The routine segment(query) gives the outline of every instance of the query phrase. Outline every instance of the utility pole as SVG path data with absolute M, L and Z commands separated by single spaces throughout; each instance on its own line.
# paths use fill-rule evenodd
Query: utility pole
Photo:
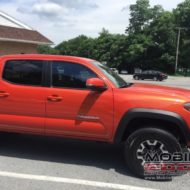
M 179 59 L 179 50 L 180 42 L 181 34 L 181 30 L 187 30 L 190 28 L 186 27 L 177 27 L 178 31 L 177 45 L 176 52 L 176 57 L 175 70 L 175 74 L 177 72 Z
M 178 33 L 177 44 L 176 53 L 176 57 L 175 70 L 175 74 L 176 74 L 178 67 L 179 51 L 180 40 L 181 34 L 181 28 L 180 27 L 176 28 L 178 29 Z

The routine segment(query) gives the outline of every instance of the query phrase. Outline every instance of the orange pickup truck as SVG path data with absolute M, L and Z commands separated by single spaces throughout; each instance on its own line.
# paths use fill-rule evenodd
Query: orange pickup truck
M 156 153 L 158 154 L 180 152 L 186 147 L 190 146 L 190 91 L 183 89 L 164 87 L 153 85 L 128 83 L 106 66 L 94 60 L 84 58 L 68 56 L 40 55 L 11 55 L 0 57 L 0 132 L 7 132 L 54 136 L 91 140 L 113 143 L 124 143 L 124 152 L 127 166 L 132 172 L 141 177 L 145 176 L 144 164 L 146 163 L 146 153 Z

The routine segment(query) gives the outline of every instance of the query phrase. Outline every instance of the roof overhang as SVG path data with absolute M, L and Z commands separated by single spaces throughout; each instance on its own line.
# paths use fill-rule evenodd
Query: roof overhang
M 31 44 L 42 45 L 53 45 L 53 43 L 41 42 L 36 41 L 24 40 L 17 39 L 5 38 L 0 38 L 0 43 L 1 41 L 6 42 L 10 42 L 25 43 Z
M 0 16 L 2 16 L 4 18 L 17 25 L 18 28 L 29 29 L 27 30 L 32 30 L 32 28 L 25 24 L 19 21 L 5 13 L 1 11 L 0 12 Z

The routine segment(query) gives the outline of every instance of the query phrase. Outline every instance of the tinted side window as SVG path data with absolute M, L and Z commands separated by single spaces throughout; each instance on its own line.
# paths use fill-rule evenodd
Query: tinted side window
M 92 71 L 86 67 L 82 65 L 73 63 L 67 62 L 54 61 L 52 64 L 52 85 L 55 87 L 75 88 L 80 88 L 85 89 L 86 87 L 86 80 L 89 78 L 97 78 L 97 75 Z
M 41 86 L 42 84 L 42 71 L 43 63 L 42 61 L 24 60 L 14 60 L 10 61 L 7 61 L 4 68 L 3 75 L 3 79 L 4 79 L 12 83 L 20 84 L 25 85 L 30 85 Z

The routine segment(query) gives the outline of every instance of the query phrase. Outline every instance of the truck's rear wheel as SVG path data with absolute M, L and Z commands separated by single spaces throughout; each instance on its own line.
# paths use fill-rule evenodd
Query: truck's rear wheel
M 151 155 L 151 158 L 153 158 L 155 154 L 160 155 L 164 153 L 170 153 L 181 152 L 181 147 L 179 143 L 175 137 L 170 133 L 164 130 L 156 128 L 148 127 L 149 128 L 144 128 L 136 131 L 130 135 L 125 144 L 125 157 L 128 168 L 136 175 L 142 178 L 155 180 L 161 178 L 161 176 L 157 175 L 147 175 L 144 168 L 147 163 L 147 154 Z M 162 175 L 162 179 L 170 178 L 172 176 L 164 175 L 166 174 Z M 159 159 L 159 163 L 162 163 L 162 159 L 161 162 Z

